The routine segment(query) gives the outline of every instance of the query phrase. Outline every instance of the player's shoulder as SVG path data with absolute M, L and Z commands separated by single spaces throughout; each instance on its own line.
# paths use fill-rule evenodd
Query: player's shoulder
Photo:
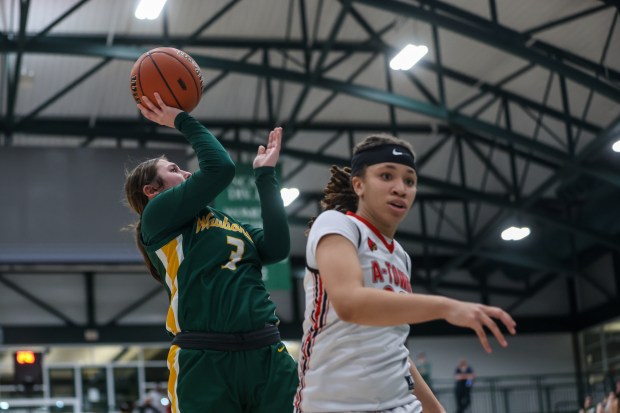
M 354 221 L 344 213 L 334 210 L 329 210 L 323 212 L 317 217 L 312 226 L 309 235 L 309 239 L 321 238 L 322 236 L 333 233 L 343 235 L 347 238 L 359 237 L 359 232 Z
M 319 227 L 337 225 L 348 225 L 352 222 L 350 218 L 344 213 L 340 212 L 336 210 L 328 210 L 321 213 L 316 219 L 313 225 L 317 225 Z

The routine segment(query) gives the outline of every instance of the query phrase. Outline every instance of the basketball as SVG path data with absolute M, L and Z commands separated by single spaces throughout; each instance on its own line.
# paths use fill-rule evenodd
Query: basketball
M 180 50 L 169 47 L 162 47 L 153 49 L 141 55 L 132 68 L 130 80 L 130 87 L 132 96 L 136 103 L 141 104 L 141 96 L 146 96 L 156 105 L 154 92 L 158 92 L 166 105 L 174 107 L 190 112 L 197 106 L 202 96 L 204 81 L 200 68 L 188 54 Z

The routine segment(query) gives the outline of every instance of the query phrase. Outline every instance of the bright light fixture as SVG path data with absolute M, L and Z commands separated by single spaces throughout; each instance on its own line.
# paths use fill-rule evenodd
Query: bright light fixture
M 616 152 L 620 152 L 620 140 L 616 141 L 612 146 L 612 149 Z
M 408 70 L 412 68 L 423 56 L 427 54 L 428 50 L 427 46 L 416 46 L 411 44 L 407 44 L 390 62 L 390 67 L 394 70 Z
M 3 410 L 8 410 L 9 406 L 10 407 L 9 403 L 2 401 L 4 402 L 0 402 L 0 409 Z
M 296 188 L 282 188 L 280 192 L 282 197 L 284 206 L 286 207 L 292 203 L 299 195 L 300 191 Z
M 160 14 L 167 0 L 141 0 L 135 10 L 135 18 L 142 20 L 146 19 L 149 20 L 153 20 L 157 18 Z
M 531 231 L 528 227 L 516 228 L 518 227 L 511 226 L 503 231 L 501 234 L 501 238 L 506 241 L 517 241 L 522 239 L 530 235 Z

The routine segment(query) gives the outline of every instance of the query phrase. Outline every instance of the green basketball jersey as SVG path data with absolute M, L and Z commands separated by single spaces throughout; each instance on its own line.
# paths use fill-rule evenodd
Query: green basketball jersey
M 278 323 L 275 308 L 263 283 L 261 271 L 262 265 L 280 261 L 288 255 L 290 243 L 287 221 L 275 176 L 275 167 L 262 167 L 255 170 L 256 182 L 261 204 L 263 228 L 258 228 L 242 223 L 222 212 L 207 206 L 234 178 L 234 164 L 222 146 L 208 130 L 186 113 L 181 113 L 175 121 L 175 125 L 191 143 L 198 157 L 200 169 L 184 182 L 159 194 L 148 203 L 142 216 L 141 238 L 148 255 L 158 272 L 170 298 L 170 305 L 166 320 L 166 328 L 172 335 L 181 331 L 232 332 L 246 332 L 260 329 L 267 323 Z

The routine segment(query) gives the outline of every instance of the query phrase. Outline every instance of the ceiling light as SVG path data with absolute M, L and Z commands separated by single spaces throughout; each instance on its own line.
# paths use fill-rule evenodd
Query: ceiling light
M 616 152 L 620 152 L 620 140 L 616 141 L 612 146 L 612 149 Z
M 142 20 L 146 19 L 149 20 L 153 20 L 157 18 L 160 14 L 167 0 L 141 0 L 135 10 L 135 18 Z
M 291 204 L 299 195 L 300 191 L 296 188 L 282 188 L 280 192 L 283 200 L 283 203 L 285 207 Z
M 512 226 L 501 232 L 501 238 L 506 241 L 517 241 L 522 239 L 530 235 L 531 231 L 528 227 L 522 227 L 520 228 Z
M 416 46 L 411 44 L 407 44 L 390 62 L 390 67 L 394 70 L 408 70 L 416 64 L 423 56 L 427 54 L 428 50 L 427 46 Z

